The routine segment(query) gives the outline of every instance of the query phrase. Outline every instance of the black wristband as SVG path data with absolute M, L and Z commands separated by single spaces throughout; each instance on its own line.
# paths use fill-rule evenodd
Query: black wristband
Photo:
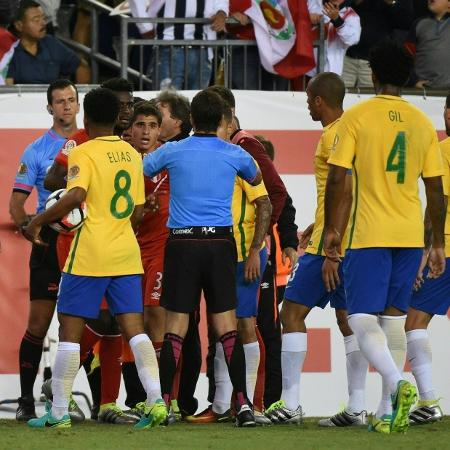
M 344 24 L 344 20 L 339 16 L 336 19 L 332 20 L 331 21 L 331 22 L 335 28 L 339 28 L 340 27 Z

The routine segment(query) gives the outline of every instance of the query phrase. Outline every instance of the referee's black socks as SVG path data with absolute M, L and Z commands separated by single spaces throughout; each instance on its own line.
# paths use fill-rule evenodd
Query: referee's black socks
M 163 398 L 168 406 L 170 403 L 170 396 L 172 389 L 173 382 L 180 357 L 183 343 L 183 338 L 173 333 L 167 333 L 165 334 L 160 356 L 160 379 Z
M 220 341 L 223 347 L 225 358 L 228 368 L 231 382 L 233 386 L 236 398 L 236 408 L 238 412 L 242 404 L 247 404 L 248 402 L 246 390 L 246 377 L 245 356 L 243 346 L 237 331 L 233 330 L 226 333 L 219 338 Z

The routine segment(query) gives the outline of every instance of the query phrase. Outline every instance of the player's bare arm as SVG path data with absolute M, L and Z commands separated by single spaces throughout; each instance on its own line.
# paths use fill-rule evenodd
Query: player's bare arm
M 257 280 L 261 276 L 260 269 L 261 262 L 259 253 L 269 227 L 272 210 L 272 206 L 268 196 L 260 196 L 253 202 L 256 207 L 255 232 L 246 262 L 244 272 L 246 280 L 250 283 Z
M 24 206 L 29 194 L 21 192 L 12 192 L 10 199 L 9 206 L 9 212 L 16 226 L 19 228 L 23 225 L 29 222 L 30 219 L 25 210 Z
M 427 202 L 427 208 L 429 212 L 430 219 L 432 226 L 432 245 L 428 261 L 429 271 L 429 278 L 437 278 L 445 271 L 445 240 L 444 231 L 446 214 L 446 210 L 442 184 L 442 177 L 438 176 L 423 179 L 425 185 Z
M 130 219 L 133 230 L 136 231 L 140 224 L 144 215 L 144 205 L 136 205 Z
M 345 181 L 347 169 L 346 168 L 330 164 L 329 172 L 327 179 L 325 195 L 324 228 L 325 235 L 324 240 L 324 250 L 327 256 L 337 261 L 340 261 L 341 243 L 341 235 L 338 226 L 348 221 L 349 210 L 344 210 L 340 208 L 342 202 L 345 194 Z M 343 215 L 348 217 L 339 217 Z
M 54 161 L 47 174 L 44 180 L 44 188 L 52 192 L 59 189 L 63 189 L 66 187 L 67 183 L 66 177 L 67 173 L 67 168 L 56 161 Z
M 352 189 L 352 177 L 348 173 L 345 178 L 344 194 L 342 198 L 342 202 L 339 207 L 339 211 L 343 211 L 337 217 L 336 228 L 341 236 L 343 236 L 347 227 L 353 200 Z M 322 267 L 322 276 L 325 281 L 325 285 L 328 291 L 333 290 L 340 284 L 340 278 L 338 272 L 340 262 L 329 258 L 326 258 Z
M 76 187 L 69 190 L 59 201 L 42 213 L 38 215 L 26 226 L 22 230 L 25 237 L 33 243 L 40 245 L 46 245 L 46 243 L 42 241 L 39 235 L 42 226 L 53 222 L 69 213 L 70 211 L 81 204 L 86 198 L 86 191 L 82 188 Z
M 314 228 L 314 223 L 313 223 L 309 225 L 308 226 L 302 233 L 299 244 L 300 248 L 305 249 L 307 248 L 309 242 L 313 232 Z

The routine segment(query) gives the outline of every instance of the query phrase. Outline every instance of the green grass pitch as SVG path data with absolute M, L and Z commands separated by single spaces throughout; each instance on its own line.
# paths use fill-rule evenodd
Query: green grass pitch
M 161 449 L 182 450 L 188 449 L 239 450 L 267 449 L 276 450 L 286 450 L 290 449 L 301 450 L 404 450 L 444 450 L 450 448 L 450 417 L 446 417 L 443 421 L 430 425 L 411 427 L 407 434 L 380 435 L 376 433 L 368 433 L 365 428 L 338 429 L 317 428 L 315 419 L 307 419 L 302 426 L 278 426 L 260 427 L 253 429 L 237 429 L 231 424 L 192 425 L 181 423 L 165 428 L 138 431 L 126 426 L 99 424 L 89 421 L 76 425 L 67 430 L 46 429 L 40 430 L 31 430 L 25 425 L 12 420 L 0 420 L 0 449 L 11 450 L 91 450 L 137 450 L 146 449 L 157 450 Z

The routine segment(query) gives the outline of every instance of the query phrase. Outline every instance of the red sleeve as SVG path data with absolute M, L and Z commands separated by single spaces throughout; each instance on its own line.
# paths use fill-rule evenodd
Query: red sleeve
M 247 151 L 257 162 L 260 168 L 266 188 L 268 192 L 272 206 L 271 227 L 277 222 L 279 217 L 284 207 L 287 196 L 287 192 L 283 182 L 277 172 L 273 163 L 266 153 L 261 143 L 255 139 L 251 138 L 243 138 L 238 144 Z
M 65 148 L 63 147 L 59 152 L 55 158 L 55 162 L 66 168 L 68 168 L 68 156 L 65 152 Z

